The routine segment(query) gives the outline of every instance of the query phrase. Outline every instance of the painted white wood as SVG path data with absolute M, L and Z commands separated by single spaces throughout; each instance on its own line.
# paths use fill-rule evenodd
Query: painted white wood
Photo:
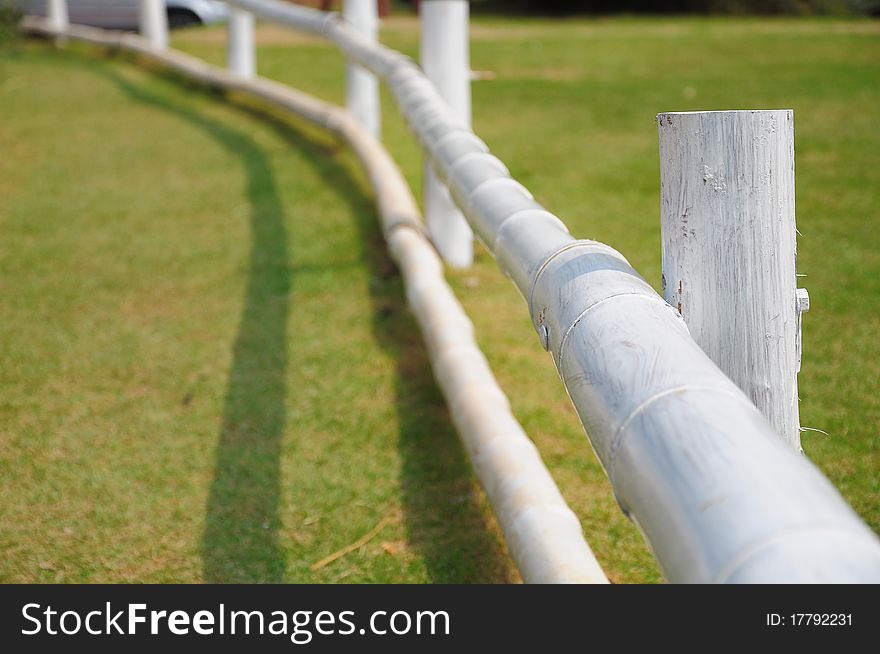
M 681 313 L 694 339 L 727 376 L 740 387 L 790 445 L 800 451 L 800 431 L 797 392 L 799 317 L 795 270 L 796 237 L 795 220 L 793 112 L 789 110 L 665 113 L 658 115 L 661 169 L 662 270 L 665 299 Z
M 471 95 L 468 33 L 469 3 L 465 0 L 425 0 L 420 4 L 421 26 L 421 64 L 426 76 L 435 86 L 456 120 L 464 127 L 471 128 Z M 425 167 L 424 190 L 424 204 L 427 227 L 434 243 L 444 260 L 453 267 L 467 267 L 473 263 L 473 232 L 465 219 L 455 205 L 444 183 L 438 178 L 429 160 Z
M 662 299 L 615 249 L 597 242 L 574 240 L 560 220 L 540 206 L 475 135 L 455 121 L 434 87 L 408 57 L 387 48 L 367 45 L 346 23 L 332 14 L 273 0 L 230 0 L 233 4 L 267 19 L 329 39 L 347 55 L 387 81 L 409 125 L 465 215 L 528 302 L 535 330 L 553 357 L 571 399 L 608 476 L 621 507 L 644 532 L 668 580 L 676 582 L 880 582 L 880 541 L 814 466 L 783 441 L 744 393 L 720 371 L 691 337 L 679 313 Z M 347 114 L 327 114 L 324 104 L 278 83 L 262 79 L 243 80 L 181 53 L 153 49 L 141 37 L 73 26 L 63 33 L 79 40 L 134 50 L 203 82 L 250 93 L 335 131 L 356 124 Z M 398 204 L 379 199 L 386 235 L 418 229 Z M 513 503 L 509 515 L 518 517 L 509 529 L 541 534 L 535 514 Z M 380 199 L 390 197 L 379 190 L 392 179 L 393 161 L 369 165 L 371 181 Z M 26 18 L 21 27 L 53 35 L 46 22 Z M 346 137 L 362 162 L 371 157 L 357 139 Z M 531 483 L 515 481 L 516 492 L 533 490 Z M 508 459 L 514 471 L 519 457 Z
M 69 24 L 69 20 L 67 0 L 48 0 L 47 9 L 47 19 L 54 29 L 59 30 L 63 30 L 67 28 Z
M 346 107 L 374 138 L 380 138 L 381 126 L 381 114 L 379 88 L 379 82 L 375 75 L 357 63 L 349 61 L 346 68 Z M 374 44 L 378 42 L 379 21 L 378 17 L 377 0 L 343 0 L 343 17 L 351 26 L 367 43 Z
M 256 73 L 256 52 L 254 32 L 254 15 L 249 12 L 236 8 L 230 7 L 228 22 L 228 67 L 231 73 L 246 78 L 253 77 Z
M 164 0 L 139 0 L 139 6 L 140 32 L 154 48 L 163 48 L 167 47 L 168 41 L 168 26 L 166 5 Z

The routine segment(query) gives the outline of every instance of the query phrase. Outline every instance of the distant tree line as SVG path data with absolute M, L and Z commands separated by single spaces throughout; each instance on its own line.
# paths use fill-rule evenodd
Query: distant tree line
M 608 14 L 631 13 L 662 14 L 776 14 L 801 15 L 880 14 L 880 0 L 502 0 L 470 0 L 474 11 L 498 13 L 512 12 L 538 14 Z

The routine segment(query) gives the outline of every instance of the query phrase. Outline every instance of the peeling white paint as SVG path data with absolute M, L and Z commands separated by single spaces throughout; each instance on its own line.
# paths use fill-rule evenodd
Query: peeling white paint
M 662 273 L 666 283 L 664 298 L 680 311 L 695 341 L 724 372 L 750 398 L 787 442 L 800 452 L 800 437 L 796 379 L 800 357 L 800 321 L 796 296 L 793 120 L 791 110 L 769 111 L 721 111 L 660 114 Z

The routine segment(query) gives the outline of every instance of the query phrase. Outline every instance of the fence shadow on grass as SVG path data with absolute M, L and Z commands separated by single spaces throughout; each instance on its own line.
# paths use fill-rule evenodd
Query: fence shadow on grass
M 216 471 L 209 498 L 203 545 L 204 573 L 207 582 L 281 582 L 287 561 L 279 544 L 280 442 L 284 429 L 287 321 L 291 283 L 282 206 L 265 156 L 249 138 L 198 113 L 144 90 L 100 65 L 101 71 L 133 99 L 170 113 L 199 127 L 240 158 L 247 174 L 247 192 L 252 206 L 251 223 L 252 238 L 251 265 L 243 314 L 235 344 L 217 456 Z M 409 543 L 424 559 L 430 581 L 441 583 L 480 583 L 509 582 L 517 579 L 498 530 L 489 521 L 466 454 L 451 423 L 444 401 L 433 379 L 430 364 L 419 330 L 406 306 L 401 278 L 386 250 L 370 193 L 351 173 L 348 166 L 283 118 L 262 107 L 232 99 L 233 106 L 265 123 L 308 160 L 348 205 L 361 242 L 361 257 L 372 273 L 373 331 L 378 342 L 397 362 L 395 390 L 399 427 L 405 526 Z M 191 84 L 174 74 L 164 73 L 165 78 Z
M 306 154 L 306 158 L 349 206 L 351 218 L 359 234 L 360 255 L 371 273 L 370 291 L 373 333 L 377 343 L 396 361 L 395 404 L 399 422 L 399 446 L 402 462 L 401 476 L 405 526 L 409 544 L 423 557 L 430 580 L 436 583 L 509 583 L 518 579 L 498 529 L 486 517 L 486 503 L 475 482 L 470 462 L 453 426 L 444 400 L 434 380 L 428 355 L 419 329 L 406 304 L 402 279 L 387 250 L 378 220 L 372 194 L 362 175 L 354 175 L 349 164 L 340 160 L 334 150 L 321 146 L 283 118 L 248 103 L 233 104 L 269 125 L 295 149 Z
M 221 428 L 217 444 L 215 471 L 207 505 L 202 547 L 204 579 L 212 583 L 283 582 L 286 565 L 285 552 L 278 542 L 280 489 L 280 452 L 285 423 L 286 330 L 291 286 L 283 208 L 267 158 L 249 137 L 217 121 L 121 77 L 105 65 L 95 67 L 134 100 L 170 114 L 203 131 L 239 159 L 244 170 L 250 210 L 251 248 L 243 311 L 234 344 Z

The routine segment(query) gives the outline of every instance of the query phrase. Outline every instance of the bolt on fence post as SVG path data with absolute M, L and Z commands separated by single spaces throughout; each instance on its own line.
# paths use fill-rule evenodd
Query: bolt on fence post
M 139 0 L 139 31 L 150 43 L 154 48 L 164 49 L 168 43 L 168 26 L 166 5 L 164 0 Z
M 348 62 L 346 70 L 346 105 L 349 112 L 376 138 L 380 138 L 381 124 L 379 82 L 375 75 L 353 62 Z M 343 17 L 360 35 L 372 43 L 378 43 L 378 13 L 376 0 L 343 0 Z
M 254 32 L 254 14 L 234 7 L 230 7 L 228 23 L 228 50 L 227 54 L 228 68 L 234 74 L 246 78 L 252 78 L 256 73 L 256 58 Z
M 426 76 L 436 87 L 440 95 L 448 104 L 454 118 L 468 128 L 471 124 L 471 99 L 468 33 L 469 5 L 466 0 L 424 0 L 420 5 L 421 23 L 421 64 Z M 424 185 L 424 212 L 428 230 L 440 254 L 449 265 L 456 267 L 467 267 L 473 263 L 473 232 L 465 219 L 455 206 L 445 185 L 439 180 L 430 164 L 426 162 Z
M 795 262 L 796 250 L 793 111 L 789 110 L 664 113 L 658 115 L 661 183 L 662 282 L 665 300 L 680 311 L 695 341 L 721 369 L 754 402 L 775 429 L 793 448 L 800 450 L 800 431 L 796 376 L 800 366 L 800 315 L 809 305 L 805 290 L 796 288 Z

